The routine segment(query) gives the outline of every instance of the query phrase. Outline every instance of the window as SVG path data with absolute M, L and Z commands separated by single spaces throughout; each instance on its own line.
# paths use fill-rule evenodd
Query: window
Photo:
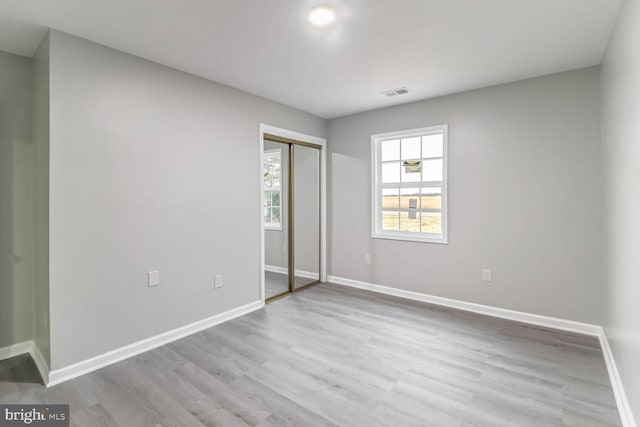
M 264 151 L 263 183 L 264 195 L 264 221 L 265 229 L 282 230 L 281 219 L 282 202 L 281 199 L 282 173 L 282 153 L 281 149 L 274 149 Z
M 438 243 L 447 243 L 447 182 L 447 125 L 442 125 L 419 129 L 373 135 L 372 140 L 373 200 L 372 237 L 390 239 Z

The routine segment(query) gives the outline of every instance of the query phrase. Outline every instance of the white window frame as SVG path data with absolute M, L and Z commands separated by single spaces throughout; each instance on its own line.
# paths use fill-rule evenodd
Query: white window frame
M 267 188 L 264 184 L 264 179 L 263 182 L 263 194 L 267 192 L 275 192 L 279 193 L 280 207 L 280 222 L 276 224 L 277 223 L 270 223 L 264 222 L 264 213 L 263 216 L 263 221 L 265 230 L 272 230 L 281 231 L 282 229 L 283 208 L 282 191 L 282 185 L 284 177 L 283 174 L 282 149 L 278 148 L 274 149 L 264 150 L 263 163 L 263 171 L 264 169 L 264 161 L 266 157 L 277 153 L 280 158 L 280 187 L 271 187 Z M 266 199 L 263 195 L 264 204 L 263 209 L 267 209 L 266 203 Z
M 447 175 L 448 167 L 448 125 L 439 125 L 402 131 L 376 134 L 371 136 L 372 162 L 372 238 L 443 244 L 448 244 L 448 212 L 447 205 L 448 183 Z M 441 187 L 442 191 L 441 208 L 441 215 L 442 233 L 430 233 L 399 231 L 382 230 L 382 205 L 381 194 L 382 190 L 381 173 L 382 164 L 381 159 L 381 145 L 382 141 L 441 133 L 443 137 L 443 174 L 442 181 L 434 182 L 427 185 L 422 182 L 404 183 L 394 184 L 393 188 L 435 187 Z

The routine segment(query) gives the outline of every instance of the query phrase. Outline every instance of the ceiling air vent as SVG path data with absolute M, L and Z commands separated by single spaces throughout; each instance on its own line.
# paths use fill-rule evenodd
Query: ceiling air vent
M 402 88 L 395 89 L 382 92 L 382 93 L 388 97 L 392 97 L 394 96 L 407 94 L 409 92 L 407 88 L 406 87 L 402 87 Z

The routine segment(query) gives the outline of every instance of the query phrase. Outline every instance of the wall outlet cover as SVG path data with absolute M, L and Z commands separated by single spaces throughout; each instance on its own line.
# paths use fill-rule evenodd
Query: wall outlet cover
M 159 275 L 159 271 L 152 271 L 148 272 L 148 285 L 149 287 L 158 286 L 160 282 Z
M 221 288 L 223 285 L 223 276 L 224 275 L 218 274 L 214 276 L 214 288 Z

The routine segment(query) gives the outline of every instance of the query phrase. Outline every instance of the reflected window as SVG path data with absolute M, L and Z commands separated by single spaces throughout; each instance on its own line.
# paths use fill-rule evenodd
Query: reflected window
M 282 202 L 281 198 L 282 192 L 282 149 L 274 149 L 264 151 L 263 183 L 264 199 L 263 213 L 265 229 L 282 230 L 282 225 L 281 219 L 282 211 Z

